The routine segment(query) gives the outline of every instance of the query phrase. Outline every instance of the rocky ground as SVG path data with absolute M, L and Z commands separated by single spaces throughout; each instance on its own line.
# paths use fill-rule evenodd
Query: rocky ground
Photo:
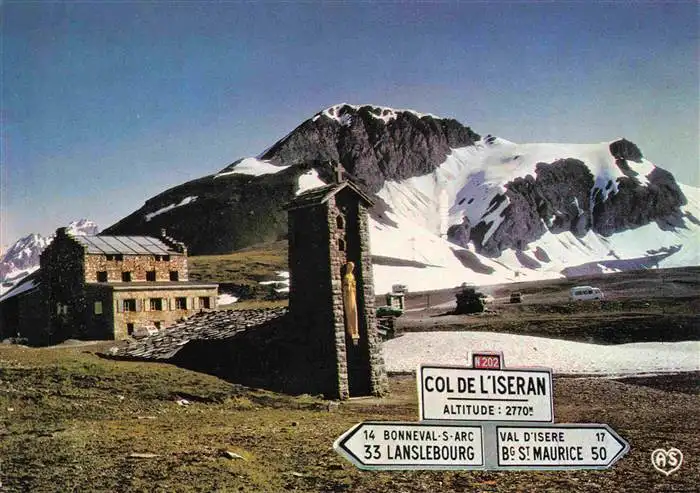
M 292 397 L 246 388 L 166 364 L 122 362 L 100 359 L 92 353 L 100 347 L 81 346 L 50 349 L 30 349 L 7 346 L 0 348 L 0 479 L 3 491 L 251 491 L 455 492 L 470 491 L 695 491 L 700 477 L 698 373 L 623 381 L 554 377 L 556 422 L 607 423 L 631 444 L 631 451 L 609 470 L 558 472 L 360 471 L 332 450 L 332 442 L 355 423 L 366 420 L 418 420 L 415 379 L 411 376 L 391 377 L 391 396 L 386 399 L 360 399 L 336 405 L 311 396 Z M 652 468 L 649 456 L 654 449 L 676 447 L 684 453 L 684 464 L 668 478 Z

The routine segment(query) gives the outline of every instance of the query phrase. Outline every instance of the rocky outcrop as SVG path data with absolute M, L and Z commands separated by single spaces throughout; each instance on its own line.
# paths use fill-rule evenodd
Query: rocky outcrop
M 646 224 L 653 221 L 673 222 L 682 224 L 682 215 L 679 207 L 687 204 L 687 200 L 672 175 L 668 172 L 660 168 L 655 168 L 647 177 L 650 183 L 646 186 L 641 186 L 632 178 L 619 179 L 617 192 L 604 201 L 596 196 L 593 212 L 593 230 L 606 236 L 616 232 Z
M 585 236 L 590 230 L 606 236 L 657 221 L 665 227 L 683 227 L 683 216 L 679 208 L 688 202 L 672 175 L 661 168 L 655 168 L 646 178 L 649 184 L 643 185 L 636 177 L 637 173 L 624 164 L 627 159 L 642 159 L 638 146 L 623 140 L 610 145 L 619 167 L 628 169 L 626 176 L 606 183 L 602 188 L 596 188 L 593 176 L 588 166 L 580 160 L 564 159 L 549 163 L 539 163 L 536 167 L 536 177 L 528 176 L 516 179 L 506 184 L 504 197 L 510 202 L 501 214 L 502 220 L 500 225 L 487 239 L 485 235 L 491 224 L 483 221 L 473 226 L 470 231 L 453 227 L 449 233 L 451 238 L 464 246 L 469 242 L 473 242 L 478 252 L 490 256 L 498 256 L 505 249 L 521 250 L 548 230 L 553 233 L 570 232 L 578 236 Z

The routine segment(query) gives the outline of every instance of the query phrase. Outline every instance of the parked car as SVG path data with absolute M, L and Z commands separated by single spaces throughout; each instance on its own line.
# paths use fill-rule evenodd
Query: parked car
M 573 301 L 598 300 L 603 300 L 604 296 L 603 292 L 598 288 L 590 286 L 577 286 L 570 289 L 570 299 Z
M 519 292 L 512 292 L 510 295 L 510 303 L 521 303 L 522 301 L 522 294 Z
M 404 311 L 399 308 L 394 307 L 390 306 L 380 306 L 376 308 L 376 313 L 377 317 L 398 317 L 402 315 Z

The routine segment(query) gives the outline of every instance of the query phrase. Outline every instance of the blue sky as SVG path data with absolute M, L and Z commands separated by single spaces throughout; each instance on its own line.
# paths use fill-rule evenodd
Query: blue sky
M 454 117 L 483 135 L 491 133 L 516 142 L 602 142 L 624 137 L 638 144 L 648 159 L 674 173 L 679 181 L 698 186 L 699 146 L 698 5 L 694 2 L 429 2 L 245 2 L 4 2 L 2 6 L 2 144 L 0 245 L 30 232 L 48 233 L 74 219 L 91 218 L 103 228 L 139 208 L 146 199 L 172 186 L 217 171 L 240 157 L 256 155 L 321 109 L 340 102 L 377 104 Z

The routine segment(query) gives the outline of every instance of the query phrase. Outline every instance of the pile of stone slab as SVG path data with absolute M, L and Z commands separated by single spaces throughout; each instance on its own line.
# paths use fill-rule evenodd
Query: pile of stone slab
M 109 349 L 105 356 L 122 359 L 155 360 L 167 360 L 171 358 L 187 343 L 194 340 L 214 340 L 227 339 L 253 328 L 280 317 L 287 313 L 287 308 L 271 308 L 269 309 L 239 310 L 224 310 L 199 313 L 158 332 L 154 335 L 131 341 L 125 346 L 117 346 Z

